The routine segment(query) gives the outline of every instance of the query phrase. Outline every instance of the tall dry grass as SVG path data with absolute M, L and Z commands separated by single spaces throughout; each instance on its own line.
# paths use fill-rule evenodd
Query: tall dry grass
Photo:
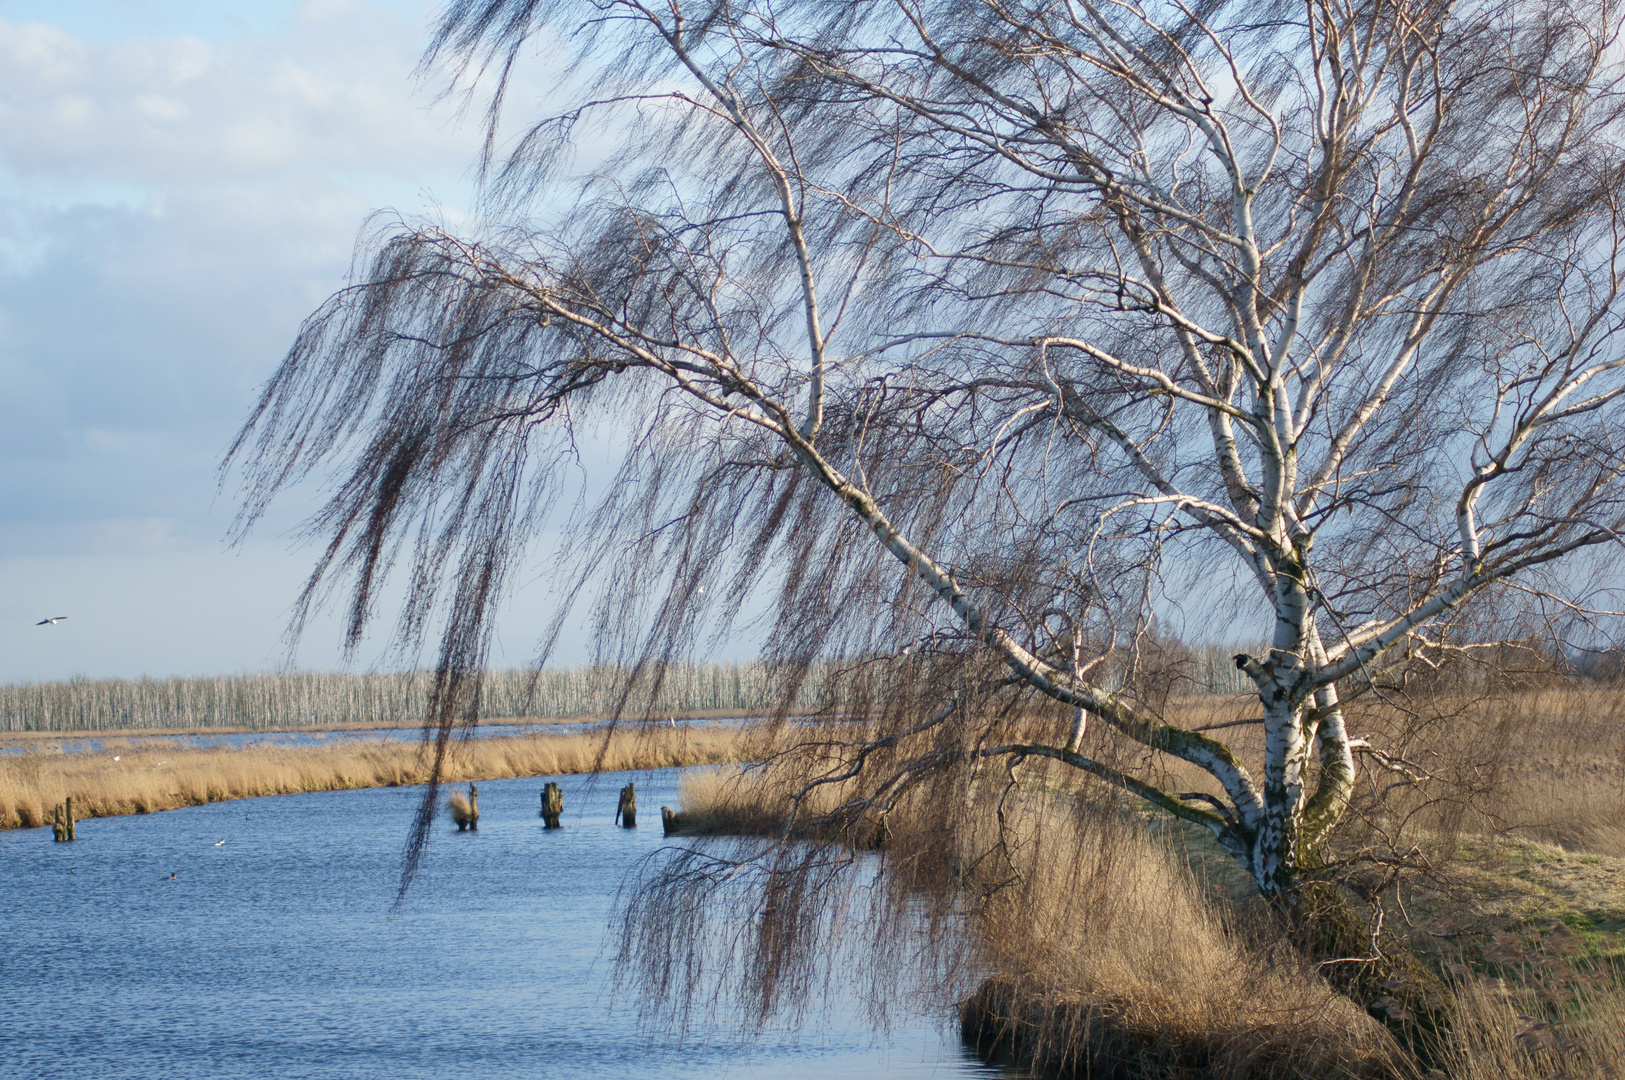
M 1458 1020 L 1445 1056 L 1450 1076 L 1456 1080 L 1621 1080 L 1625 1075 L 1625 989 L 1600 987 L 1588 993 L 1571 1019 L 1557 1024 L 1539 1018 L 1543 1012 L 1533 994 L 1500 984 L 1477 980 L 1462 987 L 1458 995 Z
M 1219 1080 L 1405 1076 L 1406 1059 L 1383 1028 L 1352 1002 L 1334 991 L 1288 949 L 1266 946 L 1234 925 L 1238 914 L 1215 905 L 1203 892 L 1182 853 L 1148 829 L 1144 818 L 1121 809 L 1028 798 L 1005 802 L 1004 830 L 1013 880 L 987 897 L 973 925 L 986 969 L 994 973 L 966 1006 L 967 1033 L 985 1042 L 1002 1038 L 1023 1058 L 1082 1075 L 1169 1077 L 1195 1074 Z M 975 850 L 989 850 L 997 841 L 992 813 L 980 818 L 987 835 L 967 838 Z
M 1470 720 L 1468 743 L 1447 737 L 1448 722 L 1437 724 L 1437 735 L 1421 744 L 1429 759 L 1458 770 L 1473 770 L 1463 781 L 1477 784 L 1482 791 L 1458 827 L 1474 834 L 1500 834 L 1557 845 L 1568 850 L 1618 857 L 1625 856 L 1625 690 L 1567 686 L 1502 696 Z
M 1359 754 L 1360 783 L 1354 813 L 1361 844 L 1384 838 L 1396 848 L 1422 847 L 1432 857 L 1445 857 L 1457 841 L 1530 840 L 1580 852 L 1625 858 L 1625 688 L 1577 682 L 1532 689 L 1387 697 L 1359 701 L 1349 707 L 1350 729 L 1402 762 L 1421 782 L 1379 765 L 1374 757 Z M 1241 694 L 1171 698 L 1164 713 L 1170 723 L 1207 731 L 1227 743 L 1256 776 L 1262 774 L 1263 734 L 1257 702 Z M 1150 759 L 1143 749 L 1096 724 L 1088 751 L 1172 790 L 1224 794 L 1209 775 L 1179 761 Z M 1078 789 L 1088 781 L 1060 779 Z
M 289 793 L 417 784 L 425 781 L 428 765 L 418 742 L 338 740 L 319 745 L 194 748 L 179 741 L 143 740 L 139 750 L 120 740 L 108 740 L 99 753 L 69 752 L 48 745 L 0 756 L 0 828 L 34 827 L 47 823 L 52 808 L 71 795 L 79 817 L 99 817 L 157 811 L 217 801 Z M 481 738 L 454 745 L 441 775 L 444 782 L 581 773 L 597 768 L 612 771 L 708 764 L 737 760 L 747 743 L 737 727 L 707 726 L 615 731 L 608 741 L 592 733 Z
M 987 975 L 964 1008 L 965 1035 L 987 1052 L 1065 1074 L 1150 1078 L 1199 1076 L 1216 1080 L 1299 1080 L 1417 1075 L 1384 1029 L 1286 951 L 1261 945 L 1235 925 L 1237 913 L 1218 906 L 1197 881 L 1183 852 L 1123 804 L 1083 802 L 1030 789 L 1015 796 L 985 792 L 952 834 L 905 816 L 885 837 L 885 856 L 895 867 L 939 863 L 946 853 L 958 888 L 974 899 L 973 914 L 949 948 L 971 948 L 969 966 Z M 727 768 L 689 772 L 679 785 L 687 832 L 769 834 L 782 828 L 790 804 L 783 781 L 771 768 Z M 847 793 L 840 785 L 818 788 L 804 810 L 815 816 L 833 808 Z
M 679 778 L 680 830 L 687 835 L 759 836 L 780 833 L 791 814 L 793 799 L 767 768 L 743 764 L 689 770 Z M 800 808 L 802 816 L 825 816 L 843 796 L 844 787 L 837 785 L 825 785 L 811 792 Z
M 1029 762 L 1014 789 L 999 775 L 951 825 L 894 814 L 883 855 L 896 866 L 958 860 L 951 873 L 915 875 L 928 888 L 951 890 L 973 901 L 966 929 L 985 979 L 970 997 L 965 1013 L 968 1035 L 1023 1060 L 1092 1076 L 1260 1078 L 1417 1075 L 1420 1071 L 1377 1024 L 1274 941 L 1279 938 L 1236 867 L 1221 853 L 1192 846 L 1189 831 L 1127 808 L 1099 787 L 1056 766 Z M 1360 705 L 1356 727 L 1428 777 L 1418 783 L 1368 761 L 1363 764 L 1360 794 L 1341 851 L 1419 854 L 1436 901 L 1472 904 L 1485 895 L 1459 886 L 1504 874 L 1530 897 L 1541 889 L 1508 841 L 1556 845 L 1598 864 L 1598 881 L 1625 852 L 1625 697 L 1606 688 L 1570 686 L 1488 694 L 1438 695 Z M 1562 901 L 1603 934 L 1587 945 L 1572 935 L 1575 993 L 1553 997 L 1547 971 L 1520 983 L 1518 973 L 1492 966 L 1500 981 L 1455 968 L 1460 1009 L 1434 1059 L 1458 1080 L 1625 1080 L 1625 994 L 1605 930 L 1625 916 L 1612 898 L 1580 896 L 1581 880 L 1570 866 Z M 683 812 L 690 832 L 765 835 L 779 831 L 790 806 L 785 786 L 807 772 L 724 769 L 691 773 L 682 784 Z M 1476 938 L 1454 934 L 1443 946 L 1421 940 L 1430 932 L 1405 906 L 1411 892 L 1390 905 L 1386 948 L 1459 949 L 1483 972 Z M 1151 761 L 1096 730 L 1093 753 L 1178 790 L 1202 790 L 1202 775 Z M 1248 719 L 1256 703 L 1213 695 L 1170 702 L 1170 718 L 1193 728 Z M 1219 728 L 1244 760 L 1261 758 L 1261 728 L 1243 724 Z M 804 813 L 826 816 L 849 792 L 835 784 L 817 791 Z M 1462 912 L 1487 940 L 1501 931 L 1487 912 Z M 1456 878 L 1452 860 L 1468 860 L 1472 878 Z

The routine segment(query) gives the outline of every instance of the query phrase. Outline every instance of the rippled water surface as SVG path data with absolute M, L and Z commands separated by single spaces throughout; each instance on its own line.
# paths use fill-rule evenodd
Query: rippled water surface
M 403 912 L 389 916 L 402 843 L 419 791 L 411 788 L 277 796 L 147 815 L 83 821 L 74 844 L 54 844 L 44 829 L 0 832 L 0 1076 L 11 1078 L 392 1078 L 613 1077 L 617 1078 L 960 1077 L 996 1075 L 966 1056 L 945 1022 L 899 1020 L 879 1043 L 860 1021 L 837 1019 L 794 1035 L 774 1032 L 746 1053 L 728 1032 L 680 1045 L 636 1028 L 636 1002 L 610 999 L 604 917 L 628 868 L 662 844 L 657 807 L 675 803 L 676 771 L 635 774 L 644 827 L 626 831 L 612 824 L 616 793 L 627 776 L 604 776 L 585 796 L 586 778 L 565 776 L 566 828 L 545 833 L 535 813 L 543 778 L 480 783 L 480 832 L 460 835 L 441 825 Z

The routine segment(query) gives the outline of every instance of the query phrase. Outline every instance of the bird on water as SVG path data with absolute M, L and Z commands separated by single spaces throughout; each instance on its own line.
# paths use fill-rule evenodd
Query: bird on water
M 68 616 L 57 616 L 55 617 L 49 617 L 40 621 L 35 624 L 36 626 L 55 625 L 59 622 L 65 620 Z

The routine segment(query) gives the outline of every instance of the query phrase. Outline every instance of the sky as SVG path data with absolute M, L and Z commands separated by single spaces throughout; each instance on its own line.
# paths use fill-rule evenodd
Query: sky
M 306 315 L 345 281 L 356 235 L 370 212 L 381 209 L 458 218 L 472 203 L 471 166 L 481 140 L 476 111 L 460 119 L 455 101 L 436 100 L 441 84 L 412 77 L 436 4 L 411 0 L 32 0 L 0 4 L 0 682 L 342 667 L 335 619 L 319 619 L 292 650 L 284 640 L 290 606 L 317 553 L 296 534 L 315 492 L 283 498 L 243 544 L 227 545 L 238 494 L 217 475 L 221 456 Z M 500 665 L 525 663 L 547 613 L 523 589 L 511 599 L 492 657 Z M 364 645 L 354 667 L 392 666 L 381 637 Z M 520 96 L 514 107 L 540 113 L 545 103 Z M 561 662 L 583 656 L 566 642 Z

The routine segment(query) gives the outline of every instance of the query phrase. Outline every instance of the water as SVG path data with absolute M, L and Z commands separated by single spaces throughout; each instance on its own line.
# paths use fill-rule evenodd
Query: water
M 47 746 L 69 753 L 107 753 L 106 741 L 112 741 L 120 748 L 139 750 L 161 745 L 185 749 L 205 749 L 213 747 L 244 747 L 250 745 L 318 745 L 344 740 L 416 742 L 422 737 L 420 727 L 341 730 L 291 730 L 213 733 L 194 729 L 157 730 L 150 734 L 124 735 L 111 738 L 65 732 L 59 739 L 0 742 L 0 753 L 21 753 Z M 605 722 L 563 722 L 526 724 L 482 723 L 469 732 L 459 731 L 457 737 L 489 738 L 522 735 L 548 735 L 602 733 Z M 622 729 L 638 726 L 680 727 L 750 723 L 739 719 L 679 719 L 671 720 L 620 720 Z
M 634 774 L 645 825 L 628 831 L 612 824 L 616 794 L 628 776 L 605 775 L 584 798 L 587 777 L 556 777 L 566 791 L 565 829 L 546 833 L 536 815 L 543 778 L 481 782 L 479 833 L 438 826 L 419 880 L 400 915 L 389 916 L 402 842 L 420 789 L 403 788 L 277 796 L 139 816 L 85 820 L 72 844 L 54 844 L 45 829 L 0 832 L 0 1078 L 389 1078 L 613 1077 L 617 1079 L 958 1077 L 998 1075 L 967 1056 L 943 1019 L 896 1019 L 888 1040 L 878 1043 L 850 1008 L 800 1035 L 774 1031 L 747 1053 L 728 1032 L 682 1043 L 638 1029 L 635 1003 L 610 1000 L 604 919 L 617 887 L 634 861 L 662 846 L 657 807 L 676 803 L 676 770 Z

